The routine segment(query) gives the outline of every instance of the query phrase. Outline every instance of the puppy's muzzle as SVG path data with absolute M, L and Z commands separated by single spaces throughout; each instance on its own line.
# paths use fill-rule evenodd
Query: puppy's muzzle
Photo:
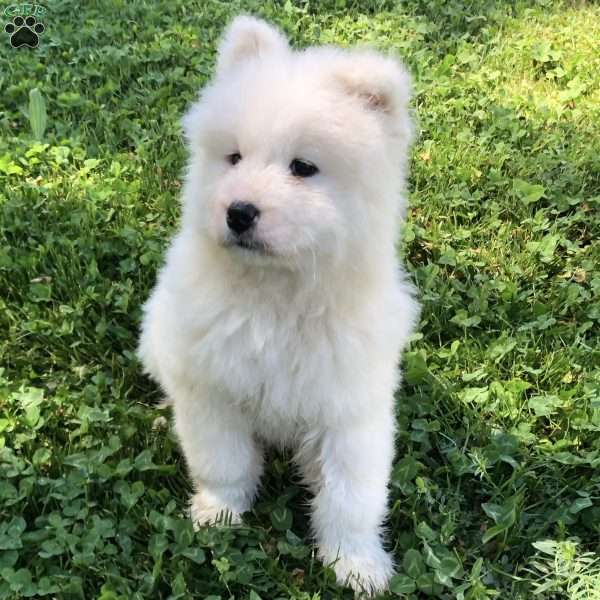
M 236 236 L 239 236 L 251 229 L 254 226 L 260 215 L 260 212 L 254 204 L 246 202 L 234 201 L 228 206 L 226 221 L 229 228 Z

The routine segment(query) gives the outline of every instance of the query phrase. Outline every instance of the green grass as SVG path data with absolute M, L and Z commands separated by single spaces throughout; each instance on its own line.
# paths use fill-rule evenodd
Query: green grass
M 308 534 L 306 497 L 285 457 L 273 453 L 258 502 L 241 529 L 206 529 L 195 534 L 184 514 L 189 486 L 182 457 L 168 428 L 156 426 L 158 390 L 142 375 L 134 356 L 141 303 L 146 298 L 179 213 L 177 201 L 185 155 L 178 121 L 183 111 L 213 70 L 216 39 L 226 22 L 239 11 L 260 14 L 279 24 L 296 44 L 370 42 L 400 54 L 415 75 L 420 138 L 414 150 L 410 186 L 412 208 L 400 250 L 419 288 L 424 307 L 421 326 L 403 360 L 407 380 L 398 394 L 398 454 L 392 483 L 389 543 L 400 567 L 387 598 L 496 599 L 600 598 L 600 298 L 600 52 L 600 8 L 592 2 L 392 0 L 256 1 L 85 2 L 51 1 L 39 49 L 12 49 L 5 34 L 0 49 L 0 448 L 0 598 L 32 597 L 101 599 L 186 598 L 269 600 L 352 598 L 315 558 Z M 45 101 L 48 122 L 45 129 L 29 99 L 36 87 Z

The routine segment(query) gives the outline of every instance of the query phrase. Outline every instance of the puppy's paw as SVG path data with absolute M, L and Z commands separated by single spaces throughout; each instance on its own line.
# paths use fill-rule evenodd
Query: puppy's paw
M 196 529 L 204 525 L 220 525 L 225 526 L 238 525 L 242 522 L 240 513 L 229 506 L 215 495 L 210 493 L 205 490 L 196 493 L 191 497 L 190 504 L 190 516 Z
M 383 591 L 387 588 L 390 579 L 394 573 L 392 559 L 382 548 L 370 554 L 347 555 L 341 554 L 332 566 L 336 575 L 338 582 L 354 589 L 358 598 L 367 598 Z

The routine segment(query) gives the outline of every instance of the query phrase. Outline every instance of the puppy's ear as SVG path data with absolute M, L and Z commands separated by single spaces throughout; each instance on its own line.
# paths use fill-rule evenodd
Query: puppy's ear
M 278 52 L 286 52 L 290 49 L 286 38 L 274 27 L 262 20 L 248 16 L 238 16 L 231 23 L 225 32 L 219 46 L 217 64 L 217 73 L 223 73 L 227 71 L 233 66 L 245 60 Z
M 356 96 L 363 104 L 365 108 L 393 120 L 408 120 L 407 113 L 412 88 L 409 74 L 398 60 L 371 50 L 352 50 L 344 53 L 344 57 L 336 66 L 334 76 L 336 81 L 346 93 Z

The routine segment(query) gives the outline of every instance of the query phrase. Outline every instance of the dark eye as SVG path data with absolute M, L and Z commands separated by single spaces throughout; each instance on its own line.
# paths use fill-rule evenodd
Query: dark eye
M 301 177 L 303 178 L 310 177 L 316 174 L 319 170 L 317 166 L 305 160 L 299 159 L 294 159 L 290 164 L 290 170 L 292 174 L 296 177 Z
M 242 158 L 241 154 L 239 152 L 235 152 L 226 156 L 226 160 L 232 165 L 236 165 Z

